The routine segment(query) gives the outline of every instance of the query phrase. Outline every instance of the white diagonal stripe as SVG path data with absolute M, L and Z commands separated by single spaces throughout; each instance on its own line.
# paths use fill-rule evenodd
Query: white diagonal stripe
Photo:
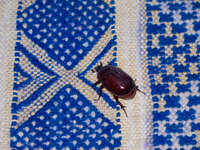
M 22 34 L 21 39 L 22 37 L 21 43 L 26 47 L 28 51 L 34 55 L 39 61 L 51 70 L 58 74 L 58 75 L 62 76 L 63 73 L 67 72 L 67 71 L 63 66 L 56 62 L 53 58 L 49 57 L 47 52 L 39 46 L 32 41 L 26 37 L 26 36 L 23 32 L 22 30 Z
M 18 116 L 17 125 L 16 127 L 21 125 L 22 124 L 32 116 L 39 110 L 56 95 L 57 92 L 65 86 L 65 85 L 70 84 L 75 88 L 79 90 L 87 99 L 91 100 L 92 104 L 96 106 L 105 116 L 115 123 L 117 122 L 115 120 L 116 110 L 110 107 L 106 102 L 102 100 L 97 102 L 94 100 L 98 98 L 98 97 L 97 93 L 89 86 L 82 81 L 78 78 L 76 76 L 77 72 L 81 72 L 85 70 L 88 66 L 95 58 L 95 57 L 101 53 L 113 36 L 111 32 L 111 28 L 109 28 L 104 35 L 84 58 L 84 59 L 79 62 L 73 70 L 67 70 L 61 65 L 56 62 L 56 61 L 49 57 L 45 50 L 41 49 L 42 48 L 35 44 L 30 40 L 23 34 L 22 35 L 22 43 L 27 49 L 30 52 L 37 57 L 38 60 L 51 70 L 52 70 L 57 73 L 61 77 L 54 83 L 37 98 L 32 104 L 28 106 L 17 114 Z M 106 108 L 104 109 L 101 111 L 102 108 Z
M 111 32 L 112 30 L 110 26 L 103 36 L 92 49 L 78 64 L 74 69 L 75 70 L 78 72 L 81 72 L 85 70 L 95 58 L 96 56 L 100 54 L 107 45 L 109 42 L 113 37 L 112 33 Z
M 36 2 L 36 0 L 20 0 L 22 3 L 22 10 L 20 11 L 23 11 L 30 6 Z
M 20 65 L 22 69 L 30 75 L 32 76 L 33 80 L 30 84 L 29 84 L 23 88 L 21 88 L 18 92 L 18 99 L 17 104 L 18 104 L 26 99 L 34 92 L 40 87 L 44 84 L 51 80 L 51 79 L 55 77 L 54 76 L 50 76 L 47 74 L 43 72 L 32 64 L 31 63 L 25 55 L 20 52 L 19 51 L 21 60 L 19 61 L 19 65 Z M 41 86 L 41 82 L 42 80 L 42 84 Z
M 95 101 L 98 97 L 97 93 L 89 86 L 83 82 L 75 76 L 67 74 L 63 76 L 60 79 L 52 85 L 31 104 L 22 111 L 18 113 L 18 117 L 19 117 L 17 121 L 17 126 L 21 126 L 20 125 L 27 120 L 39 110 L 48 102 L 55 96 L 57 92 L 65 86 L 65 85 L 70 84 L 80 91 L 82 93 L 83 93 L 86 98 L 90 99 L 93 105 L 95 105 L 100 111 L 103 107 L 104 108 L 102 112 L 105 116 L 115 123 L 116 123 L 115 120 L 116 110 L 108 106 L 108 104 L 104 101 Z

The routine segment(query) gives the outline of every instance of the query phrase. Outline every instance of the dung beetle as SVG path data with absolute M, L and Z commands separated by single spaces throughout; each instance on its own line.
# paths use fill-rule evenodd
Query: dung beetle
M 97 82 L 94 83 L 94 87 L 95 86 L 101 83 L 99 90 L 99 95 L 98 100 L 100 99 L 103 87 L 104 88 L 106 88 L 114 97 L 114 98 L 121 108 L 125 112 L 126 116 L 128 116 L 126 112 L 125 107 L 119 100 L 119 98 L 124 99 L 130 99 L 135 97 L 136 93 L 136 91 L 140 91 L 141 93 L 146 94 L 138 88 L 135 83 L 135 79 L 134 81 L 129 75 L 119 68 L 108 64 L 109 65 L 103 66 L 101 62 L 99 66 L 98 64 L 95 68 L 90 71 L 95 72 L 97 72 Z

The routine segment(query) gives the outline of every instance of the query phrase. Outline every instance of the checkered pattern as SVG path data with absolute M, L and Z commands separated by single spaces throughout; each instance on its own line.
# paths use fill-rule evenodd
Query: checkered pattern
M 200 123 L 200 81 L 199 83 L 200 75 L 200 64 L 199 66 L 200 58 L 200 14 L 199 16 L 200 8 L 200 3 L 198 2 L 188 0 L 184 1 L 179 0 L 175 1 L 161 0 L 146 0 L 146 10 L 147 20 L 146 24 L 147 30 L 147 46 L 148 72 L 151 84 L 151 92 L 153 104 L 153 145 L 156 150 L 166 149 L 170 150 L 181 149 L 188 149 L 196 150 L 200 148 L 200 133 L 199 129 Z

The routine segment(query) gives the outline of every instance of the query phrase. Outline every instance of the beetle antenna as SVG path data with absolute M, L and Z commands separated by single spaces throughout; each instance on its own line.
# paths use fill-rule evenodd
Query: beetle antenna
M 138 91 L 144 94 L 145 96 L 146 94 L 146 93 L 140 90 L 138 86 L 136 87 L 137 91 Z
M 95 73 L 95 70 L 93 69 L 90 70 L 94 73 Z

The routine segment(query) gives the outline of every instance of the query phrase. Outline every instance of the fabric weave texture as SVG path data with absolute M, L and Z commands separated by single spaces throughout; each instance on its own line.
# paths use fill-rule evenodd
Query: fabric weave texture
M 22 150 L 132 150 L 200 150 L 200 0 L 194 0 L 75 0 L 24 0 L 12 1 L 1 0 L 0 5 L 0 67 L 0 84 L 1 88 L 0 99 L 0 149 L 5 150 L 11 149 Z M 103 88 L 101 99 L 97 101 L 100 87 L 92 85 L 97 81 L 97 74 L 90 71 L 101 62 L 105 65 L 110 64 L 114 66 L 118 66 L 130 74 L 136 82 L 139 88 L 147 94 L 137 92 L 136 97 L 130 100 L 120 100 L 125 106 L 128 114 L 127 118 L 114 99 L 112 94 Z

